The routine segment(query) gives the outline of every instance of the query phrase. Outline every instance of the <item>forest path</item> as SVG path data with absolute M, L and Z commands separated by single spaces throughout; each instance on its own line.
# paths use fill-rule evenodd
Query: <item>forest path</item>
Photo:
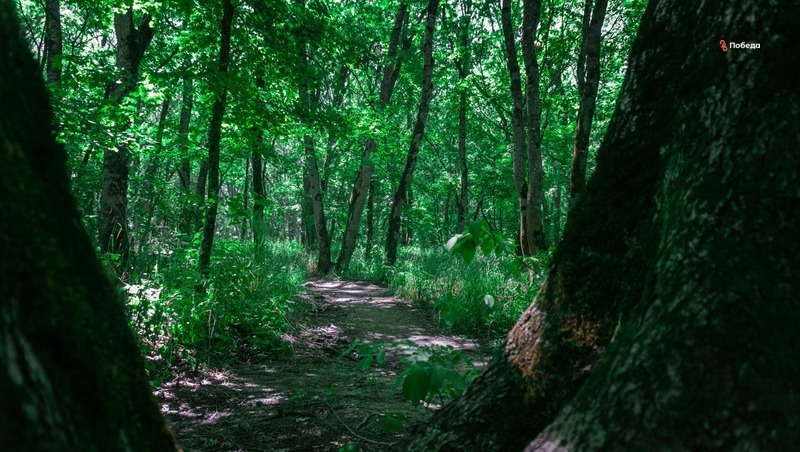
M 297 295 L 307 299 L 312 308 L 296 332 L 283 338 L 291 344 L 291 356 L 233 364 L 222 368 L 181 374 L 161 387 L 156 394 L 179 442 L 187 450 L 230 451 L 334 451 L 347 444 L 354 444 L 357 450 L 386 450 L 401 436 L 383 434 L 378 420 L 387 413 L 405 416 L 407 426 L 426 418 L 435 407 L 414 407 L 393 389 L 397 376 L 405 369 L 400 357 L 409 350 L 408 341 L 420 346 L 451 346 L 479 366 L 488 359 L 488 353 L 472 340 L 444 334 L 424 312 L 413 307 L 406 301 L 389 295 L 386 289 L 367 282 L 315 280 L 305 283 L 306 292 Z M 396 345 L 387 349 L 386 361 L 367 370 L 359 370 L 357 352 L 338 357 L 355 341 Z

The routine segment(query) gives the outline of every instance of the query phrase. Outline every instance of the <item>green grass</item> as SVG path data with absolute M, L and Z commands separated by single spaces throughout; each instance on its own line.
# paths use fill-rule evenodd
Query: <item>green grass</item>
M 499 257 L 479 255 L 472 263 L 467 264 L 459 257 L 453 255 L 442 247 L 424 248 L 409 246 L 400 248 L 396 267 L 386 267 L 381 264 L 382 254 L 378 252 L 371 260 L 365 260 L 362 255 L 355 256 L 350 270 L 346 275 L 351 278 L 386 282 L 391 292 L 433 312 L 436 320 L 441 325 L 451 328 L 454 332 L 488 338 L 502 338 L 514 324 L 521 314 L 531 303 L 541 284 L 542 276 L 523 271 L 522 275 L 515 276 L 511 266 L 512 256 Z M 488 294 L 493 298 L 493 303 L 485 298 Z
M 140 338 L 142 350 L 148 361 L 147 370 L 162 373 L 175 364 L 187 364 L 196 368 L 200 363 L 215 364 L 236 358 L 249 359 L 255 356 L 287 352 L 280 335 L 291 329 L 294 321 L 304 313 L 307 306 L 296 298 L 308 269 L 309 257 L 297 242 L 267 242 L 262 258 L 255 260 L 251 245 L 234 240 L 215 242 L 210 278 L 204 281 L 198 275 L 195 250 L 177 248 L 171 255 L 154 258 L 146 270 L 135 275 L 127 289 L 129 295 L 127 299 L 131 325 Z

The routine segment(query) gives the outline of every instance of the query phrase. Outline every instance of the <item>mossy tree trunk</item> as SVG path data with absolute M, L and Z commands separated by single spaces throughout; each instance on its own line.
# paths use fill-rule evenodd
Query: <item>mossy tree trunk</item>
M 12 2 L 4 0 L 0 2 L 0 104 L 16 106 L 13 115 L 0 114 L 0 300 L 0 450 L 62 451 L 67 450 L 177 450 L 177 446 L 152 395 L 134 337 L 130 332 L 118 292 L 99 263 L 70 192 L 65 151 L 55 143 L 52 116 L 40 72 L 21 37 Z
M 715 5 L 653 0 L 649 5 L 630 59 L 629 73 L 598 157 L 595 174 L 573 208 L 547 280 L 537 298 L 509 334 L 504 351 L 472 384 L 463 397 L 444 408 L 410 437 L 404 450 L 519 450 L 535 438 L 528 450 L 679 450 L 696 449 L 789 450 L 800 442 L 800 363 L 798 356 L 800 306 L 795 301 L 800 285 L 800 165 L 798 161 L 800 97 L 795 86 L 800 62 L 790 37 L 798 11 L 763 8 L 755 2 L 737 2 L 721 15 Z M 759 43 L 761 48 L 722 52 L 718 44 L 720 38 Z

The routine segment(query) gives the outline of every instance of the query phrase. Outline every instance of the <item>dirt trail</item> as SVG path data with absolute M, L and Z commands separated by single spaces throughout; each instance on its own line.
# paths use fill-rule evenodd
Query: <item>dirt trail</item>
M 306 283 L 307 296 L 313 307 L 296 335 L 284 337 L 292 347 L 292 356 L 253 363 L 240 363 L 221 369 L 181 374 L 155 392 L 179 441 L 186 450 L 231 451 L 291 451 L 336 450 L 347 444 L 354 444 L 357 450 L 385 450 L 401 436 L 384 434 L 374 420 L 386 413 L 397 413 L 407 417 L 407 425 L 425 419 L 435 407 L 412 407 L 397 391 L 391 392 L 397 376 L 405 367 L 401 361 L 402 347 L 388 349 L 386 362 L 365 371 L 357 369 L 358 357 L 353 355 L 337 359 L 355 340 L 377 343 L 399 343 L 407 339 L 421 346 L 453 346 L 478 365 L 487 358 L 474 341 L 443 334 L 424 313 L 402 300 L 388 295 L 386 289 L 366 282 L 334 281 L 319 280 Z

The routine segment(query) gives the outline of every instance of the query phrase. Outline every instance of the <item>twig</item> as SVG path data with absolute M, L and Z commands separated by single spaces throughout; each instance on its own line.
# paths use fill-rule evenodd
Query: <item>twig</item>
M 388 443 L 390 442 L 383 442 L 370 439 L 359 434 L 349 427 L 338 415 L 331 405 L 327 402 L 327 398 L 323 400 L 326 405 L 331 411 L 336 418 L 351 434 L 362 440 L 375 444 L 389 446 L 393 446 L 399 443 L 399 441 Z

